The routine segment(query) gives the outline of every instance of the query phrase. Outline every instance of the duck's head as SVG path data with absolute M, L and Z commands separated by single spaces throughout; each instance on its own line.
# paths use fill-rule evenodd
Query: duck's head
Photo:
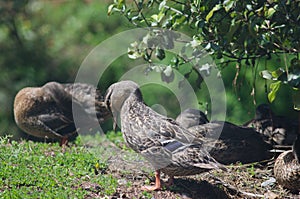
M 187 128 L 198 125 L 204 124 L 209 122 L 205 114 L 201 111 L 196 109 L 189 108 L 185 110 L 176 118 L 176 121 L 182 126 L 186 128 Z
M 256 108 L 256 112 L 255 119 L 270 119 L 272 117 L 273 113 L 269 105 L 267 104 L 261 104 Z
M 135 94 L 133 95 L 136 96 L 138 100 L 142 100 L 142 96 L 138 84 L 132 81 L 126 80 L 127 81 L 122 81 L 112 84 L 107 90 L 104 101 L 108 110 L 110 110 L 113 116 L 114 124 L 114 130 L 116 127 L 117 117 L 122 108 L 123 104 L 131 94 Z

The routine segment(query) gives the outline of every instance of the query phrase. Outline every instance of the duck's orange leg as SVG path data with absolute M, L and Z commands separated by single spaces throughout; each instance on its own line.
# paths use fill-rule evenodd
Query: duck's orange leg
M 160 170 L 156 170 L 155 175 L 155 185 L 153 186 L 144 186 L 143 185 L 142 190 L 147 191 L 152 191 L 159 190 L 163 187 L 161 187 L 160 174 Z
M 68 146 L 68 138 L 69 137 L 65 136 L 61 139 L 60 144 L 60 146 L 64 147 L 62 146 Z

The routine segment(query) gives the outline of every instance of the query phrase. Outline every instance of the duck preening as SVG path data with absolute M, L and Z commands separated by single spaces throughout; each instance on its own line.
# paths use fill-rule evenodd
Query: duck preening
M 141 92 L 138 85 L 134 82 L 130 81 L 121 81 L 110 86 L 107 91 L 105 101 L 112 113 L 115 121 L 117 121 L 117 117 L 120 116 L 121 124 L 121 128 L 124 138 L 127 143 L 135 152 L 139 153 L 149 161 L 156 171 L 156 176 L 155 186 L 145 187 L 142 189 L 149 190 L 156 190 L 161 188 L 160 176 L 160 172 L 163 172 L 170 177 L 169 182 L 171 183 L 174 176 L 183 176 L 196 174 L 214 169 L 224 169 L 224 166 L 216 161 L 204 148 L 202 138 L 197 138 L 185 128 L 179 125 L 175 120 L 161 115 L 154 111 L 144 103 Z
M 17 93 L 14 103 L 14 114 L 15 120 L 20 129 L 33 136 L 41 138 L 45 138 L 59 140 L 61 144 L 65 144 L 68 140 L 76 138 L 78 131 L 91 129 L 95 123 L 102 122 L 110 117 L 110 113 L 106 108 L 103 102 L 103 98 L 99 90 L 91 85 L 82 83 L 68 84 L 62 84 L 55 82 L 50 82 L 41 87 L 28 87 L 24 88 Z M 79 124 L 76 125 L 74 114 L 75 114 Z M 78 129 L 81 127 L 86 127 L 83 129 Z

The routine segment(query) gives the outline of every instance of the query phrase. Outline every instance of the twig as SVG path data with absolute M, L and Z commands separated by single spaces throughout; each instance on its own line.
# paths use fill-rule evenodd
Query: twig
M 142 8 L 141 10 L 136 0 L 134 0 L 134 2 L 136 5 L 139 11 L 139 13 L 142 17 L 148 27 L 152 27 L 151 26 L 144 15 L 142 11 Z
M 172 7 L 170 7 L 166 5 L 164 5 L 164 9 L 165 8 L 168 10 L 170 10 L 178 14 L 185 16 L 187 18 L 190 16 L 186 14 L 185 14 L 178 10 Z

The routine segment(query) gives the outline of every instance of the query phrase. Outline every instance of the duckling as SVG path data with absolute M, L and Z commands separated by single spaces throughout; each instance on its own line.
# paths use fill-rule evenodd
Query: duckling
M 294 192 L 299 191 L 300 191 L 300 161 L 299 163 L 300 155 L 300 140 L 298 135 L 297 137 L 293 144 L 292 150 L 289 150 L 284 152 L 279 155 L 275 162 L 274 167 L 274 175 L 278 183 L 282 186 Z
M 244 127 L 240 127 L 229 122 L 223 122 L 217 121 L 209 122 L 206 116 L 202 111 L 195 109 L 187 109 L 178 116 L 176 120 L 180 125 L 188 127 L 188 130 L 196 136 L 201 136 L 205 141 L 203 144 L 213 148 L 210 152 L 211 156 L 219 162 L 223 164 L 230 164 L 238 162 L 244 163 L 248 163 L 260 161 L 268 159 L 272 157 L 272 154 L 268 151 L 273 148 L 271 145 L 266 143 L 261 135 L 251 128 Z M 218 138 L 218 132 L 221 132 L 220 136 Z
M 174 176 L 181 176 L 192 175 L 211 170 L 212 169 L 222 169 L 226 168 L 209 155 L 209 154 L 203 147 L 203 143 L 200 138 L 196 138 L 186 129 L 182 127 L 174 120 L 159 114 L 146 105 L 143 100 L 142 94 L 137 84 L 132 81 L 121 81 L 110 86 L 107 91 L 105 98 L 105 102 L 112 113 L 115 122 L 119 114 L 121 122 L 121 129 L 124 138 L 129 147 L 147 159 L 152 165 L 156 171 L 155 178 L 156 176 L 155 186 L 147 186 L 143 187 L 143 190 L 157 190 L 161 189 L 160 172 L 163 172 L 170 177 L 169 183 L 172 183 Z
M 73 84 L 62 84 L 55 82 L 50 82 L 41 87 L 27 87 L 20 90 L 17 94 L 14 101 L 14 116 L 16 123 L 19 127 L 22 130 L 30 135 L 41 138 L 45 138 L 59 140 L 61 145 L 66 144 L 68 140 L 74 139 L 78 134 L 79 129 L 76 128 L 72 110 L 73 105 L 74 114 L 77 114 L 78 121 L 80 125 L 91 129 L 91 124 L 97 121 L 102 122 L 110 117 L 110 113 L 104 105 L 101 96 L 100 91 L 91 85 L 79 83 Z
M 298 127 L 298 122 L 292 120 L 282 116 L 276 116 L 273 112 L 268 104 L 260 104 L 256 109 L 255 118 L 245 123 L 243 126 L 248 127 L 254 128 L 257 132 L 261 133 L 266 139 L 267 142 L 273 145 L 292 145 L 294 140 L 296 139 Z

